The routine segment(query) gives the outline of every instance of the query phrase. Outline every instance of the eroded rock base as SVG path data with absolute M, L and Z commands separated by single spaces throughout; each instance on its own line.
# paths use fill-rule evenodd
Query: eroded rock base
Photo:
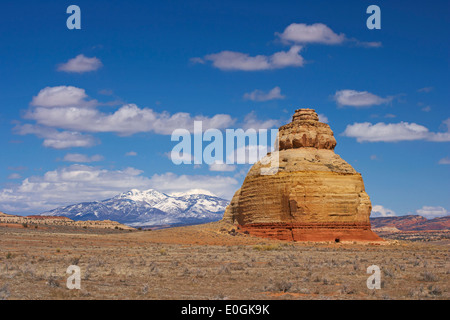
M 238 225 L 238 232 L 246 233 L 254 236 L 289 241 L 329 241 L 333 242 L 350 241 L 384 241 L 370 229 L 370 224 L 362 223 L 332 223 L 326 224 L 280 223 L 253 223 L 255 224 Z

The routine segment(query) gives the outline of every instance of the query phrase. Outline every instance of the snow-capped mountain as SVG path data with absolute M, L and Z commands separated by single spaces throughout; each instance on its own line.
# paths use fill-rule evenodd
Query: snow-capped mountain
M 207 191 L 197 189 L 182 193 L 166 194 L 153 189 L 142 191 L 133 189 L 127 192 L 122 193 L 112 198 L 101 201 L 85 202 L 58 208 L 40 214 L 47 216 L 65 216 L 76 221 L 80 220 L 84 221 L 89 220 L 113 220 L 133 227 L 144 226 L 183 224 L 193 224 L 217 221 L 221 219 L 229 201 L 218 197 Z

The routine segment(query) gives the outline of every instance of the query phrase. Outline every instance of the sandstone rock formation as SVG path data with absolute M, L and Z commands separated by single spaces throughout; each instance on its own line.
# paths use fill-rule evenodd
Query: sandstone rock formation
M 319 122 L 317 114 L 313 109 L 297 109 L 294 115 L 292 122 L 279 128 L 279 148 L 255 164 L 248 173 L 241 188 L 236 192 L 224 215 L 224 220 L 232 222 L 238 226 L 237 230 L 257 236 L 297 241 L 365 241 L 382 240 L 371 231 L 369 218 L 371 210 L 371 201 L 365 190 L 361 174 L 357 172 L 334 151 L 336 141 L 329 125 Z M 273 175 L 261 174 L 262 170 L 271 166 L 271 162 L 266 158 L 278 157 L 278 168 Z
M 125 230 L 135 230 L 135 228 L 130 227 L 126 225 L 121 224 L 115 221 L 108 220 L 90 221 L 74 221 L 66 217 L 60 216 L 54 216 L 54 217 L 34 215 L 27 216 L 23 216 L 11 215 L 0 212 L 0 226 L 9 225 L 27 225 L 34 226 L 38 225 L 49 226 L 64 226 L 86 228 L 114 229 Z

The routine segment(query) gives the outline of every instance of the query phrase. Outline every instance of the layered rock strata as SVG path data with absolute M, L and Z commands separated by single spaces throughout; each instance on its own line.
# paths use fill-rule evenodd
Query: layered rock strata
M 371 210 L 371 201 L 365 190 L 361 174 L 357 172 L 334 151 L 336 144 L 333 132 L 327 124 L 319 122 L 317 114 L 313 109 L 297 109 L 293 117 L 292 122 L 279 128 L 279 149 L 268 155 L 252 167 L 246 177 L 241 188 L 236 192 L 224 215 L 224 220 L 233 222 L 239 231 L 249 233 L 256 236 L 295 241 L 371 241 L 382 240 L 371 231 L 369 218 Z M 272 165 L 268 158 L 272 159 L 278 157 L 278 168 L 273 175 L 260 174 Z

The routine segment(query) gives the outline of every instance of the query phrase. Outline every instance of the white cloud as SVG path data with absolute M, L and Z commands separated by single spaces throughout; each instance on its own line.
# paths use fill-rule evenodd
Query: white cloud
M 443 126 L 444 126 L 448 129 L 446 130 L 448 131 L 444 132 L 431 133 L 429 139 L 427 139 L 431 141 L 442 142 L 449 142 L 450 140 L 450 118 L 447 119 L 443 121 Z
M 114 94 L 113 90 L 109 89 L 101 89 L 103 90 L 99 90 L 98 93 L 102 95 L 111 96 Z
M 202 116 L 192 116 L 188 113 L 180 112 L 171 115 L 167 112 L 158 113 L 151 109 L 147 108 L 142 109 L 133 104 L 129 104 L 121 107 L 113 113 L 105 113 L 93 108 L 69 107 L 56 107 L 50 108 L 38 107 L 28 111 L 25 116 L 28 119 L 35 120 L 38 124 L 50 127 L 54 127 L 72 131 L 87 132 L 114 132 L 123 135 L 129 135 L 141 132 L 151 132 L 170 135 L 176 129 L 183 128 L 192 131 L 193 129 L 194 121 L 203 121 L 203 130 L 210 128 L 224 129 L 228 127 L 236 121 L 228 115 L 224 114 L 217 114 L 212 117 Z
M 438 142 L 446 142 L 450 141 L 450 119 L 444 120 L 444 123 L 447 127 L 447 132 L 436 132 L 438 133 L 431 132 L 424 126 L 414 123 L 403 122 L 388 124 L 382 122 L 374 124 L 367 122 L 348 125 L 343 133 L 344 136 L 356 138 L 358 142 L 380 142 L 378 141 L 389 142 L 407 141 L 418 140 L 424 140 Z
M 231 51 L 224 51 L 214 54 L 205 55 L 204 60 L 208 61 L 212 61 L 213 66 L 219 69 L 229 71 L 233 70 L 248 71 L 254 71 L 276 69 L 288 67 L 301 67 L 304 63 L 304 59 L 299 53 L 303 47 L 297 45 L 292 47 L 287 51 L 281 51 L 269 56 L 263 55 L 251 56 L 248 54 Z
M 190 62 L 194 64 L 203 64 L 205 63 L 204 59 L 203 59 L 199 57 L 193 57 L 195 58 L 190 58 Z
M 268 152 L 271 152 L 272 148 L 269 146 L 262 144 L 258 145 L 248 145 L 239 147 L 234 150 L 227 155 L 227 162 L 231 163 L 242 164 L 253 164 L 257 162 L 267 155 Z
M 305 63 L 304 58 L 298 53 L 303 49 L 303 45 L 311 43 L 334 45 L 340 44 L 346 41 L 356 43 L 356 45 L 366 47 L 380 47 L 382 42 L 362 42 L 353 38 L 349 39 L 343 34 L 338 34 L 322 23 L 317 23 L 310 25 L 302 23 L 292 23 L 281 33 L 275 33 L 281 40 L 285 44 L 292 45 L 288 51 L 283 51 L 277 52 L 271 55 L 261 55 L 251 56 L 247 53 L 225 50 L 218 53 L 205 55 L 204 57 L 195 57 L 190 59 L 191 63 L 198 64 L 204 64 L 208 61 L 211 61 L 213 66 L 219 69 L 229 71 L 233 70 L 250 71 L 277 69 L 288 67 L 302 67 Z
M 14 129 L 14 133 L 21 135 L 33 134 L 40 138 L 44 138 L 43 146 L 52 148 L 57 149 L 62 149 L 74 147 L 90 147 L 95 145 L 98 143 L 96 139 L 89 135 L 84 135 L 78 132 L 66 131 L 58 131 L 52 128 L 48 128 L 29 124 L 25 124 L 23 125 L 17 125 Z
M 317 23 L 309 25 L 304 23 L 292 23 L 281 33 L 274 33 L 280 38 L 283 43 L 315 44 L 336 45 L 342 44 L 345 42 L 351 43 L 359 47 L 374 48 L 382 47 L 382 43 L 376 41 L 370 42 L 360 41 L 354 38 L 347 38 L 345 34 L 342 33 L 338 34 L 329 27 L 322 23 Z
M 148 108 L 140 108 L 134 104 L 127 104 L 111 112 L 100 111 L 97 107 L 99 103 L 95 100 L 90 100 L 83 89 L 73 87 L 62 86 L 58 87 L 48 87 L 40 91 L 38 95 L 32 99 L 32 106 L 23 116 L 29 120 L 34 120 L 36 124 L 17 125 L 16 134 L 33 134 L 45 139 L 44 146 L 55 148 L 84 147 L 92 146 L 98 142 L 92 136 L 82 134 L 88 132 L 92 133 L 109 132 L 124 136 L 144 132 L 152 132 L 157 134 L 170 135 L 177 129 L 185 129 L 193 133 L 194 121 L 202 121 L 202 131 L 213 128 L 219 130 L 229 128 L 237 121 L 228 114 L 217 114 L 211 117 L 180 112 L 173 114 L 165 111 L 157 112 Z M 247 128 L 264 129 L 278 125 L 279 120 L 260 120 L 256 118 L 255 114 L 251 113 L 245 117 L 243 125 Z M 271 92 L 272 97 L 277 94 L 276 90 Z M 57 131 L 61 129 L 66 131 Z
M 335 44 L 340 44 L 346 40 L 345 34 L 337 34 L 327 26 L 321 23 L 317 23 L 309 25 L 302 23 L 292 23 L 285 29 L 282 34 L 276 33 L 282 41 L 288 42 L 301 43 L 316 43 L 332 45 Z
M 225 198 L 230 199 L 238 187 L 238 181 L 233 178 L 220 176 L 198 175 L 177 175 L 173 173 L 156 174 L 149 178 L 143 175 L 143 171 L 133 168 L 127 168 L 120 170 L 110 170 L 84 165 L 75 164 L 70 166 L 46 172 L 43 176 L 33 176 L 25 179 L 18 185 L 0 190 L 0 208 L 11 213 L 38 213 L 61 206 L 87 201 L 103 200 L 132 189 L 139 189 L 144 190 L 152 188 L 166 193 L 185 192 L 191 189 L 204 189 Z
M 245 93 L 243 97 L 246 100 L 259 101 L 259 102 L 279 99 L 283 99 L 286 97 L 285 96 L 281 94 L 281 90 L 280 87 L 276 86 L 267 93 L 258 89 L 253 91 L 249 93 Z
M 418 89 L 418 92 L 427 93 L 431 92 L 434 88 L 432 87 L 426 87 Z
M 24 179 L 21 184 L 11 188 L 7 188 L 0 191 L 0 206 L 8 205 L 16 212 L 27 212 L 37 213 L 63 205 L 86 201 L 102 200 L 113 196 L 128 189 L 137 188 L 144 188 L 148 187 L 148 179 L 141 176 L 142 171 L 137 170 L 133 168 L 127 168 L 123 170 L 112 171 L 83 165 L 73 165 L 46 172 L 43 176 L 34 176 Z
M 393 142 L 407 140 L 417 140 L 424 139 L 428 133 L 428 129 L 420 125 L 413 123 L 412 124 L 404 122 L 393 124 L 378 123 L 374 124 L 366 122 L 362 123 L 356 123 L 347 126 L 343 134 L 344 136 L 356 138 L 358 142 L 362 142 L 366 141 L 373 142 L 380 141 Z
M 233 165 L 226 164 L 220 161 L 215 161 L 214 163 L 209 166 L 209 170 L 212 171 L 226 172 L 230 172 L 235 171 L 236 167 L 237 166 Z
M 384 207 L 380 205 L 374 205 L 372 209 L 371 217 L 389 217 L 396 216 L 396 213 L 392 210 Z
M 380 42 L 364 42 L 353 39 L 351 40 L 355 41 L 357 46 L 359 46 L 367 48 L 377 48 L 382 47 L 382 43 Z
M 421 110 L 425 112 L 430 112 L 431 110 L 431 106 L 428 105 L 428 106 L 423 107 Z
M 177 175 L 173 173 L 166 173 L 160 175 L 156 174 L 151 177 L 151 184 L 153 188 L 167 193 L 180 192 L 185 192 L 192 189 L 202 189 L 207 190 L 217 195 L 226 199 L 231 199 L 235 192 L 239 187 L 236 179 L 230 177 L 220 176 L 198 175 Z
M 168 152 L 164 154 L 173 162 L 179 164 L 183 163 L 184 164 L 191 164 L 195 161 L 195 157 L 191 154 L 188 152 L 186 152 L 180 153 L 172 150 L 171 152 Z M 202 161 L 202 159 L 198 160 L 201 161 Z
M 439 160 L 439 164 L 450 165 L 450 157 L 447 157 L 443 158 Z
M 20 179 L 22 178 L 20 174 L 16 173 L 14 173 L 10 174 L 7 178 L 12 180 L 16 179 Z
M 319 120 L 320 122 L 327 123 L 329 122 L 328 118 L 323 114 L 318 114 Z
M 375 105 L 385 104 L 392 101 L 393 97 L 383 98 L 373 94 L 366 91 L 344 90 L 340 90 L 335 93 L 334 98 L 336 102 L 337 102 L 339 106 L 350 106 L 358 108 L 359 107 L 369 107 Z
M 56 87 L 47 87 L 41 90 L 40 91 L 37 96 L 33 97 L 31 104 L 32 106 L 49 108 L 58 107 L 91 107 L 96 105 L 99 103 L 95 100 L 86 100 L 88 97 L 84 89 L 79 88 L 71 86 L 58 86 Z
M 417 210 L 416 212 L 420 215 L 426 218 L 432 219 L 433 218 L 447 216 L 450 214 L 445 208 L 438 206 L 423 206 L 422 208 Z
M 104 159 L 103 156 L 96 154 L 98 155 L 88 156 L 83 154 L 75 153 L 69 153 L 64 156 L 63 160 L 67 162 L 72 162 L 85 163 L 102 161 Z
M 280 122 L 280 120 L 271 119 L 265 120 L 259 120 L 256 115 L 256 114 L 253 110 L 252 112 L 246 115 L 242 124 L 242 128 L 245 130 L 249 129 L 253 129 L 257 130 L 262 129 L 270 129 L 279 126 Z
M 137 152 L 133 151 L 132 151 L 125 153 L 125 156 L 137 156 Z
M 102 62 L 98 58 L 94 57 L 90 58 L 86 57 L 82 53 L 74 58 L 69 60 L 65 63 L 59 65 L 57 70 L 60 71 L 72 73 L 83 73 L 97 70 L 103 66 Z

